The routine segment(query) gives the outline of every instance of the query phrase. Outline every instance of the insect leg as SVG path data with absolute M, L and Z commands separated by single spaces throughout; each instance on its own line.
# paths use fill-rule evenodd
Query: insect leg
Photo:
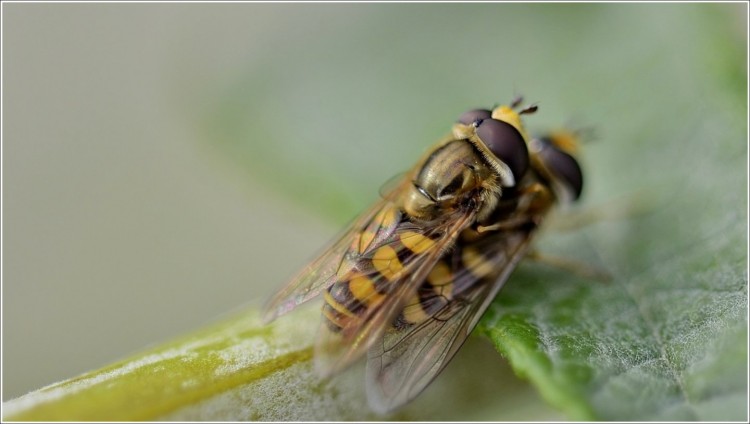
M 523 225 L 527 224 L 532 221 L 529 216 L 519 215 L 515 215 L 510 218 L 500 222 L 490 225 L 485 226 L 481 225 L 478 225 L 476 231 L 481 234 L 486 232 L 493 231 L 503 231 L 512 230 L 518 228 Z
M 538 251 L 532 250 L 527 254 L 526 258 L 550 266 L 558 268 L 584 278 L 604 282 L 610 281 L 612 277 L 606 270 L 581 262 L 569 258 L 539 253 Z
M 587 209 L 572 211 L 567 211 L 551 215 L 545 224 L 548 229 L 555 231 L 571 231 L 578 230 L 593 223 L 605 221 L 614 221 L 632 218 L 648 213 L 655 209 L 656 200 L 656 196 L 649 196 L 644 193 L 638 193 L 627 196 L 610 200 L 603 204 L 588 207 Z
M 534 183 L 524 187 L 521 191 L 520 196 L 514 213 L 507 218 L 490 225 L 480 225 L 476 228 L 478 233 L 482 233 L 490 231 L 502 231 L 516 229 L 524 225 L 531 223 L 536 223 L 538 212 L 547 210 L 553 203 L 550 190 L 545 186 L 539 183 Z

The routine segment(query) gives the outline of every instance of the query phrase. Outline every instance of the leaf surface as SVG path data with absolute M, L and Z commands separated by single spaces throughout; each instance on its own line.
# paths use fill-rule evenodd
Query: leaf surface
M 342 222 L 374 199 L 378 184 L 407 167 L 465 110 L 508 100 L 517 88 L 540 105 L 540 112 L 526 121 L 534 132 L 572 120 L 595 129 L 598 140 L 583 146 L 582 161 L 586 178 L 581 210 L 602 208 L 598 218 L 582 229 L 562 234 L 544 233 L 537 242 L 541 251 L 565 256 L 608 270 L 615 278 L 605 285 L 536 264 L 522 264 L 479 326 L 517 371 L 535 385 L 546 400 L 576 419 L 655 420 L 746 420 L 747 372 L 747 192 L 746 61 L 741 18 L 745 6 L 675 5 L 484 5 L 431 7 L 428 19 L 418 20 L 419 6 L 403 6 L 396 17 L 389 8 L 371 7 L 367 16 L 352 14 L 352 27 L 330 26 L 330 44 L 301 53 L 290 46 L 294 60 L 312 71 L 289 91 L 278 85 L 273 99 L 259 110 L 257 99 L 247 100 L 251 80 L 270 71 L 248 70 L 248 79 L 237 83 L 245 92 L 226 103 L 220 115 L 225 148 L 263 180 L 266 170 L 245 151 L 259 148 L 274 168 L 301 169 L 269 182 L 309 207 Z M 286 113 L 291 122 L 273 135 L 283 143 L 235 143 L 244 130 L 233 117 L 257 114 L 261 120 Z M 362 45 L 383 53 L 371 61 L 360 60 Z M 272 136 L 263 124 L 252 129 L 264 139 Z M 316 60 L 325 49 L 328 63 Z

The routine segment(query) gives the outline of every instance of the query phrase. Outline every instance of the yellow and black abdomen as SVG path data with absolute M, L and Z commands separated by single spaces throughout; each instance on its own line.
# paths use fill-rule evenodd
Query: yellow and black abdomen
M 386 211 L 380 230 L 392 225 L 398 228 L 376 243 L 369 244 L 382 235 L 382 231 L 368 227 L 359 234 L 347 254 L 356 257 L 355 266 L 350 270 L 339 277 L 338 281 L 331 285 L 324 294 L 323 314 L 329 328 L 334 331 L 339 331 L 343 328 L 353 328 L 353 321 L 361 321 L 366 311 L 379 306 L 387 296 L 392 296 L 397 285 L 404 283 L 408 273 L 412 271 L 409 266 L 415 259 L 429 251 L 436 244 L 433 239 L 417 231 L 415 226 L 407 222 L 403 225 L 394 224 Z M 368 242 L 366 247 L 362 243 L 362 239 Z M 403 216 L 397 213 L 398 220 Z
M 454 307 L 465 303 L 476 293 L 480 286 L 494 284 L 515 256 L 533 228 L 502 232 L 495 232 L 478 235 L 473 229 L 467 229 L 468 236 L 459 238 L 455 246 L 445 254 L 433 268 L 413 298 L 408 301 L 402 312 L 393 323 L 393 327 L 400 328 L 420 324 L 431 318 L 447 319 Z
M 354 258 L 355 264 L 351 269 L 340 275 L 324 294 L 325 301 L 322 312 L 327 325 L 334 333 L 346 328 L 357 328 L 365 319 L 367 312 L 379 307 L 386 298 L 393 296 L 399 284 L 408 284 L 409 273 L 414 272 L 410 264 L 425 254 L 432 252 L 439 234 L 425 235 L 401 213 L 384 209 L 372 222 L 378 222 L 378 226 L 369 225 L 356 236 L 347 254 Z M 507 233 L 497 231 L 482 235 L 471 229 L 467 229 L 434 265 L 418 289 L 407 299 L 399 299 L 405 306 L 391 324 L 398 328 L 419 324 L 432 317 L 451 303 L 461 303 L 464 295 L 479 285 L 494 281 L 512 254 L 518 237 L 525 238 L 526 230 Z M 384 228 L 393 228 L 387 236 L 383 236 Z

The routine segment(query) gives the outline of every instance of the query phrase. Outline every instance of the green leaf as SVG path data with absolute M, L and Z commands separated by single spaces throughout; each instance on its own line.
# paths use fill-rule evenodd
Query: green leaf
M 543 234 L 538 241 L 540 251 L 564 255 L 608 270 L 615 278 L 605 285 L 534 264 L 522 264 L 481 323 L 480 329 L 510 361 L 517 374 L 531 380 L 545 399 L 575 419 L 654 420 L 744 420 L 746 416 L 747 382 L 747 156 L 745 23 L 746 5 L 660 4 L 493 5 L 371 5 L 341 8 L 288 9 L 284 19 L 294 33 L 257 56 L 239 79 L 221 82 L 226 87 L 209 109 L 195 110 L 197 121 L 219 147 L 258 179 L 290 195 L 301 206 L 343 223 L 376 198 L 379 184 L 408 167 L 467 109 L 509 100 L 516 88 L 540 106 L 540 113 L 526 120 L 534 132 L 577 118 L 581 126 L 593 125 L 600 138 L 584 147 L 585 193 L 580 210 L 628 203 L 648 213 L 627 215 L 609 207 L 611 217 L 568 234 Z M 304 34 L 323 27 L 313 43 L 304 41 Z
M 289 195 L 301 207 L 343 224 L 377 197 L 379 185 L 410 166 L 467 109 L 509 100 L 517 88 L 541 109 L 526 121 L 537 132 L 576 118 L 582 126 L 594 125 L 600 138 L 584 147 L 585 193 L 579 210 L 601 207 L 612 212 L 582 229 L 561 234 L 543 233 L 537 241 L 541 252 L 567 256 L 608 270 L 614 277 L 610 283 L 593 282 L 540 264 L 522 263 L 480 324 L 481 341 L 471 338 L 453 362 L 419 399 L 391 418 L 405 420 L 559 420 L 522 381 L 514 379 L 498 355 L 487 349 L 487 338 L 507 358 L 516 374 L 530 381 L 545 400 L 574 419 L 629 420 L 747 420 L 747 137 L 745 27 L 746 5 L 658 4 L 473 4 L 471 5 L 262 5 L 277 12 L 271 24 L 257 29 L 259 38 L 245 69 L 206 75 L 182 69 L 181 97 L 199 129 L 217 150 L 262 183 Z M 46 387 L 4 404 L 4 420 L 304 420 L 375 420 L 365 405 L 362 373 L 355 370 L 329 382 L 318 382 L 310 365 L 312 339 L 319 319 L 316 308 L 297 312 L 270 327 L 261 326 L 253 310 L 91 373 Z M 628 214 L 616 209 L 624 203 L 646 213 Z

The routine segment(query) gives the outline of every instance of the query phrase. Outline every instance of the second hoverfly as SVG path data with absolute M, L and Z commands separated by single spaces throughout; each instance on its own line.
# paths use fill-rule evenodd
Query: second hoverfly
M 556 203 L 578 199 L 583 183 L 581 169 L 569 150 L 571 145 L 558 137 L 528 138 L 520 116 L 536 111 L 536 107 L 519 108 L 521 99 L 493 110 L 477 109 L 463 113 L 446 138 L 436 144 L 381 200 L 355 220 L 337 241 L 272 298 L 263 315 L 268 322 L 322 293 L 323 297 L 322 321 L 315 348 L 315 366 L 322 376 L 334 375 L 367 353 L 367 391 L 370 407 L 379 412 L 391 411 L 417 396 L 451 360 L 520 260 L 529 252 L 530 242 L 545 217 Z

